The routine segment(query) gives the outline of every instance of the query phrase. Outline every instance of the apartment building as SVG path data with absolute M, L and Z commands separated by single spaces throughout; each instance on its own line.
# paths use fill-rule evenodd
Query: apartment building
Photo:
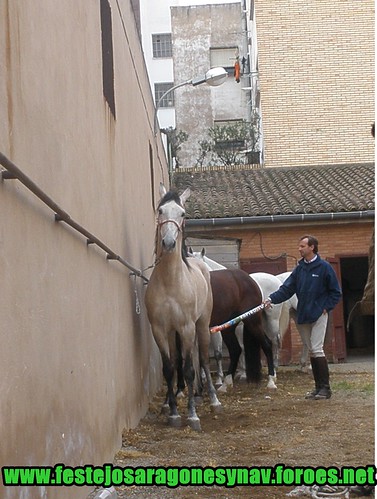
M 208 130 L 212 127 L 232 125 L 255 120 L 258 125 L 258 141 L 252 145 L 253 152 L 261 149 L 262 140 L 259 103 L 259 90 L 256 67 L 256 44 L 253 40 L 253 52 L 250 48 L 255 31 L 250 29 L 250 9 L 244 0 L 240 2 L 184 2 L 168 0 L 159 3 L 158 7 L 148 0 L 144 0 L 140 2 L 142 43 L 152 89 L 158 109 L 157 114 L 160 129 L 165 130 L 171 127 L 188 135 L 179 152 L 179 167 L 190 167 L 200 164 L 206 167 L 209 163 L 209 157 L 204 162 L 200 142 L 208 138 Z M 228 78 L 223 85 L 216 87 L 205 85 L 195 86 L 187 85 L 169 93 L 160 100 L 164 93 L 174 86 L 203 75 L 212 67 L 223 66 L 228 74 Z M 236 146 L 244 163 L 248 162 L 250 145 L 243 139 Z M 257 154 L 252 160 L 259 163 L 261 155 Z M 224 147 L 235 147 L 231 140 Z M 212 166 L 216 161 L 216 156 L 211 158 Z M 177 163 L 177 157 L 172 163 L 173 169 Z

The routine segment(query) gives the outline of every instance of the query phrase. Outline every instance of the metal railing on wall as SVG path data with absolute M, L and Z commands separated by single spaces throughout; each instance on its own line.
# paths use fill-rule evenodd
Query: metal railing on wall
M 0 164 L 6 169 L 0 173 L 3 180 L 12 179 L 17 179 L 24 185 L 54 212 L 56 221 L 65 223 L 87 238 L 87 245 L 94 244 L 101 248 L 107 255 L 107 260 L 115 260 L 117 261 L 129 269 L 133 275 L 142 278 L 145 282 L 149 282 L 148 278 L 144 276 L 141 270 L 137 269 L 124 259 L 113 251 L 99 239 L 71 218 L 70 215 L 61 208 L 42 190 L 10 160 L 5 155 L 0 152 Z

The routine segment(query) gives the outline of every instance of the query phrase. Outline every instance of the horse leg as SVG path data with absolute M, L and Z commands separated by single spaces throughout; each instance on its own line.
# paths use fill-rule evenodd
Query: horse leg
M 259 316 L 254 315 L 244 321 L 243 338 L 245 357 L 246 371 L 247 381 L 257 383 L 261 381 L 262 374 L 261 355 L 261 345 L 262 337 L 265 337 L 262 327 L 260 314 Z
M 195 406 L 194 389 L 194 381 L 195 373 L 192 360 L 192 356 L 190 353 L 186 353 L 184 357 L 184 363 L 183 370 L 185 379 L 188 389 L 188 418 L 187 418 L 189 426 L 196 431 L 200 431 L 201 429 L 199 417 L 197 415 Z
M 272 346 L 274 365 L 275 369 L 277 369 L 279 364 L 279 352 L 281 345 L 281 340 L 279 324 L 280 324 L 280 318 L 281 306 L 277 305 L 271 309 L 263 312 L 263 327 L 268 337 L 272 341 Z
M 162 352 L 163 374 L 167 384 L 167 399 L 170 411 L 169 413 L 168 420 L 170 426 L 178 427 L 181 423 L 181 418 L 178 412 L 176 402 L 176 398 L 174 392 L 174 374 L 175 368 L 168 355 Z
M 213 410 L 218 410 L 221 406 L 216 394 L 216 390 L 212 380 L 209 364 L 209 344 L 211 340 L 211 337 L 209 332 L 207 322 L 202 327 L 199 321 L 197 325 L 198 340 L 199 352 L 200 364 L 205 373 L 206 378 L 207 382 L 207 387 L 210 400 L 210 405 Z
M 176 334 L 177 357 L 177 385 L 176 398 L 180 398 L 184 397 L 185 381 L 184 382 L 183 367 L 183 363 L 180 338 L 178 334 Z
M 233 380 L 235 375 L 240 355 L 242 351 L 236 336 L 235 332 L 235 328 L 234 326 L 221 333 L 222 337 L 227 347 L 229 353 L 230 361 L 229 367 L 226 375 L 231 375 Z
M 221 332 L 217 332 L 215 333 L 211 333 L 210 342 L 214 352 L 214 357 L 216 361 L 217 367 L 217 371 L 216 375 L 215 386 L 221 386 L 223 382 L 224 376 L 222 364 L 222 339 Z
M 274 365 L 274 359 L 273 354 L 272 343 L 268 336 L 264 334 L 261 344 L 261 347 L 265 355 L 267 360 L 268 370 L 268 380 L 267 389 L 278 389 L 275 383 L 276 375 Z
M 243 341 L 243 321 L 236 326 L 235 331 L 236 336 L 240 347 L 241 347 L 241 353 L 238 361 L 237 368 L 235 375 L 235 379 L 237 379 L 241 381 L 246 381 L 247 378 L 246 373 L 245 357 Z

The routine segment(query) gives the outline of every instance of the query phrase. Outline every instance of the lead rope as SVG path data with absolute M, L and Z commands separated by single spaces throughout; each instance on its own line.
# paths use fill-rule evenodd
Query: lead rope
M 140 303 L 137 290 L 136 281 L 136 276 L 134 273 L 134 284 L 135 302 L 135 311 L 137 315 L 140 315 L 141 311 Z
M 257 313 L 265 308 L 267 306 L 263 303 L 261 303 L 261 304 L 254 308 L 232 319 L 227 322 L 220 325 L 214 326 L 210 328 L 210 333 L 214 333 L 225 329 L 237 324 L 246 318 L 252 315 Z

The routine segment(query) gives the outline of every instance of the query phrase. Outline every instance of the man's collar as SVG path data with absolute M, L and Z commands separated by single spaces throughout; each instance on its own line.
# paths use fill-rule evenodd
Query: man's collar
M 318 255 L 316 254 L 312 259 L 308 261 L 305 259 L 304 260 L 305 263 L 308 264 L 312 263 L 313 262 L 317 259 Z

